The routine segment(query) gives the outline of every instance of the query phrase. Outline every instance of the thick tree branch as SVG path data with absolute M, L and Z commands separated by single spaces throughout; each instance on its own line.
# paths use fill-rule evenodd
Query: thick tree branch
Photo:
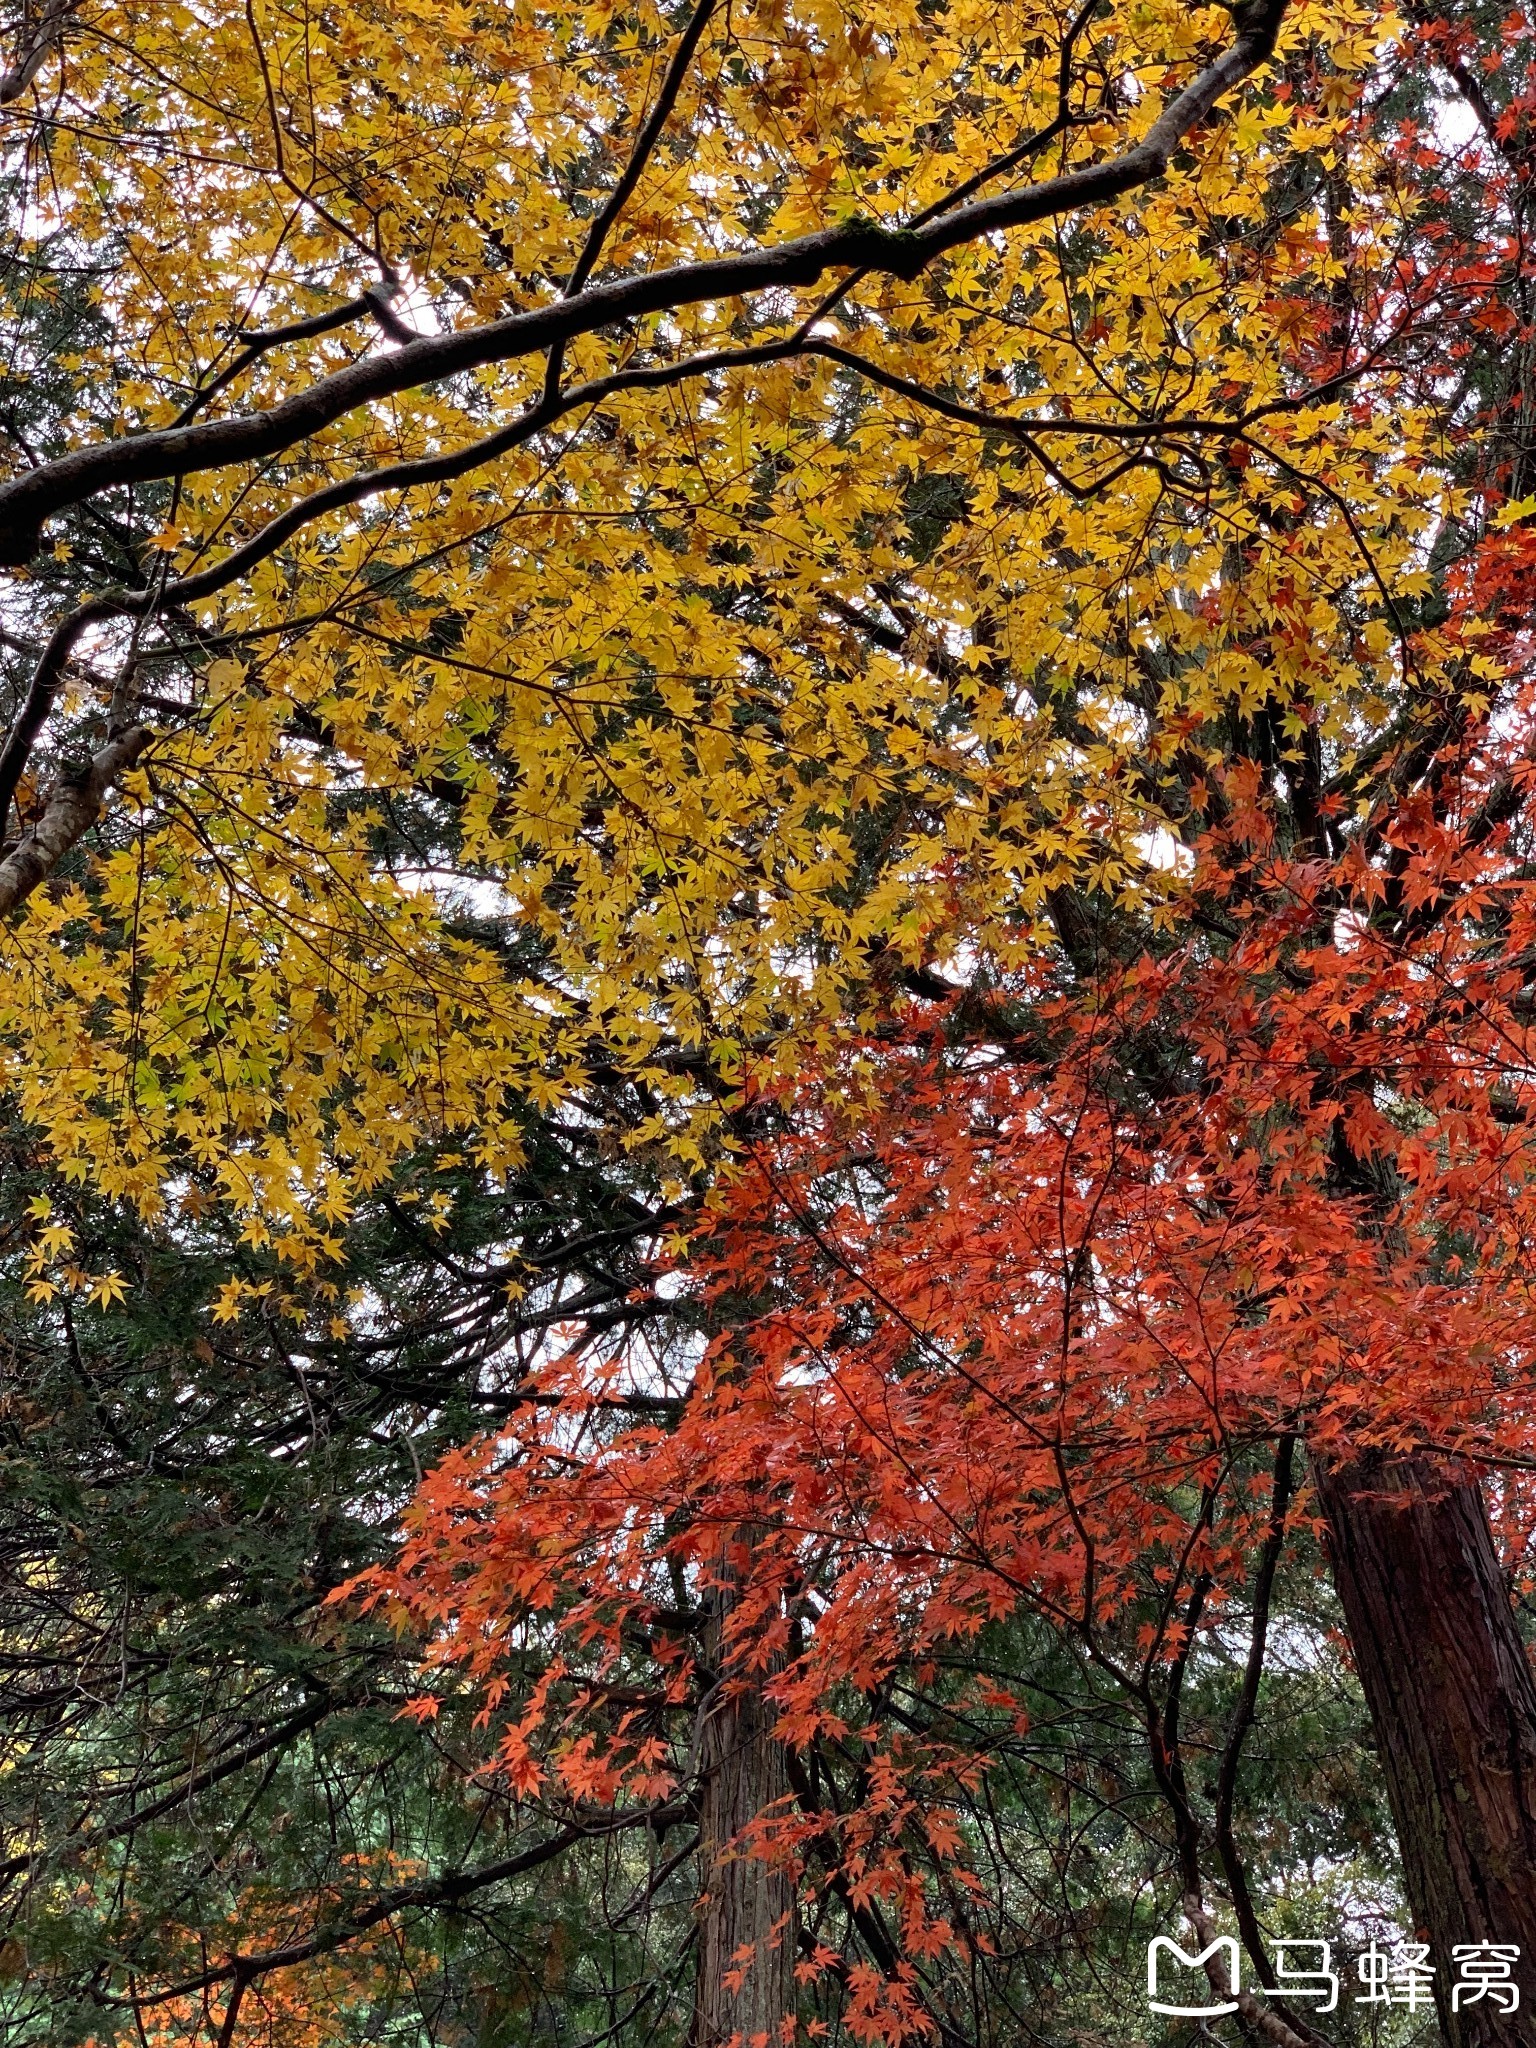
M 20 98 L 61 43 L 75 0 L 48 0 L 40 16 L 34 22 L 30 6 L 26 11 L 22 44 L 15 63 L 0 76 L 0 106 L 5 106 Z
M 248 368 L 273 349 L 331 332 L 364 318 L 373 318 L 391 338 L 403 343 L 419 338 L 392 310 L 393 287 L 378 283 L 342 305 L 274 330 L 241 330 L 233 337 L 240 345 L 240 353 L 210 383 L 198 390 L 173 425 L 177 428 L 187 425 Z
M 1208 1979 L 1216 1996 L 1222 2003 L 1233 2002 L 1247 2025 L 1276 2048 L 1316 2048 L 1318 2037 L 1299 2034 L 1273 2006 L 1260 2003 L 1248 1989 L 1231 1985 L 1219 1951 L 1208 1957 L 1204 1965 Z M 1183 1909 L 1203 1947 L 1209 1949 L 1218 1937 L 1215 1923 L 1196 1895 L 1184 1898 Z
M 504 427 L 452 451 L 384 466 L 339 479 L 291 505 L 225 557 L 155 592 L 143 589 L 97 600 L 89 615 L 64 622 L 72 632 L 94 619 L 193 605 L 237 580 L 318 518 L 381 494 L 453 481 L 512 451 L 571 413 L 590 408 L 626 391 L 666 388 L 721 372 L 811 356 L 831 361 L 894 393 L 980 432 L 995 432 L 1017 442 L 1079 500 L 1097 493 L 1129 467 L 1163 465 L 1150 455 L 1137 454 L 1085 486 L 1068 479 L 1038 444 L 1037 435 L 1056 432 L 1149 442 L 1176 434 L 1219 433 L 1234 437 L 1257 413 L 1234 419 L 1197 417 L 1131 422 L 1020 420 L 948 398 L 869 361 L 857 353 L 806 333 L 803 328 L 785 339 L 739 349 L 708 352 L 672 363 L 627 368 L 544 397 Z M 1259 409 L 1267 414 L 1303 402 L 1297 398 Z M 4 793 L 6 768 L 0 756 L 0 793 Z
M 1232 1825 L 1232 1814 L 1242 1750 L 1255 1716 L 1264 1667 L 1274 1580 L 1284 1545 L 1292 1487 L 1296 1438 L 1286 1433 L 1277 1447 L 1272 1488 L 1270 1521 L 1254 1584 L 1252 1629 L 1242 1685 L 1223 1751 L 1216 1794 L 1213 1832 L 1241 1936 L 1276 2013 L 1292 2030 L 1317 2048 L 1327 2048 L 1326 2038 L 1276 1996 L 1278 1981 L 1260 1926 Z
M 136 725 L 108 742 L 81 768 L 63 770 L 40 818 L 22 840 L 0 862 L 0 916 L 4 916 L 29 896 L 94 824 L 106 794 L 120 775 L 138 759 L 153 737 L 148 728 Z
M 100 599 L 85 604 L 59 622 L 38 657 L 21 706 L 0 752 L 0 838 L 8 822 L 10 807 L 32 751 L 53 704 L 57 689 L 78 645 L 90 627 L 120 614 L 123 608 L 116 600 Z
M 240 578 L 315 519 L 382 493 L 453 481 L 512 451 L 571 412 L 591 407 L 625 390 L 664 387 L 723 370 L 764 364 L 801 352 L 800 342 L 793 338 L 755 348 L 716 352 L 675 363 L 625 370 L 572 387 L 550 399 L 543 399 L 497 431 L 443 454 L 383 466 L 340 479 L 293 504 L 221 560 L 158 591 L 128 591 L 122 600 L 102 600 L 107 609 L 138 613 L 194 604 Z

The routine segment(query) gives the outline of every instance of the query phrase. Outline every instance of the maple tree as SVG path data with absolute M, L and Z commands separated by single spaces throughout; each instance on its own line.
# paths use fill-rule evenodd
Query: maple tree
M 448 1123 L 491 1169 L 516 1160 L 516 1101 L 552 1099 L 615 1061 L 645 1077 L 659 1133 L 690 1157 L 690 1122 L 753 1052 L 860 1006 L 873 957 L 927 946 L 945 854 L 984 850 L 965 915 L 984 934 L 1026 931 L 1050 882 L 1083 872 L 1130 886 L 1141 864 L 1118 711 L 1147 621 L 1179 620 L 1185 694 L 1210 703 L 1263 690 L 1245 610 L 1291 602 L 1310 639 L 1310 687 L 1337 705 L 1382 699 L 1398 659 L 1373 574 L 1409 576 L 1444 486 L 1398 356 L 1450 302 L 1389 269 L 1410 195 L 1367 127 L 1354 260 L 1384 279 L 1347 357 L 1296 377 L 1271 338 L 1327 287 L 1330 242 L 1307 224 L 1269 235 L 1265 193 L 1342 141 L 1381 32 L 1370 11 L 973 10 L 826 16 L 473 11 L 433 2 L 405 10 L 62 9 L 26 19 L 47 52 L 8 112 L 17 245 L 10 469 L 0 502 L 16 568 L 9 628 L 16 709 L 0 780 L 19 827 L 0 884 L 13 918 L 1 1009 L 17 1099 L 65 1161 L 151 1206 L 188 1157 L 217 1160 L 227 1196 L 310 1260 L 355 1189 L 378 1184 L 421 1132 Z M 1300 113 L 1257 72 L 1277 37 L 1326 80 Z M 1327 448 L 1327 489 L 1281 542 L 1265 510 Z M 1237 535 L 1262 557 L 1233 617 L 1202 602 Z
M 360 1219 L 401 1198 L 429 1267 L 494 1203 L 510 1250 L 459 1270 L 477 1343 L 514 1345 L 497 1437 L 438 1466 L 388 1593 L 411 1618 L 490 1687 L 500 1804 L 579 1856 L 600 1815 L 659 1845 L 678 1786 L 702 1856 L 697 2033 L 774 2032 L 795 2004 L 868 2035 L 949 2034 L 1006 1990 L 1009 1857 L 981 1879 L 986 1803 L 1054 1658 L 1136 1707 L 1184 1898 L 1249 1883 L 1237 1828 L 1270 1599 L 1310 1533 L 1287 1512 L 1301 1460 L 1316 1483 L 1357 1648 L 1412 1525 L 1425 1615 L 1474 1643 L 1464 1714 L 1404 1653 L 1362 1668 L 1417 1914 L 1452 1938 L 1493 1862 L 1523 1928 L 1520 1795 L 1459 1816 L 1433 1752 L 1497 1791 L 1469 1723 L 1488 1708 L 1524 1739 L 1523 1668 L 1480 1498 L 1453 1460 L 1505 1458 L 1496 1503 L 1506 1545 L 1524 1540 L 1519 1454 L 1529 413 L 1526 78 L 1498 73 L 1498 13 L 1402 19 L 1367 7 L 988 9 L 475 10 L 428 1 L 386 8 L 24 7 L 0 90 L 11 148 L 4 644 L 15 713 L 1 757 L 4 1081 L 55 1163 L 185 1247 L 226 1204 L 247 1238 L 203 1312 L 209 1346 L 292 1326 L 367 1388 L 378 1298 L 345 1282 Z M 655 1171 L 638 1231 L 669 1226 L 728 1128 L 755 1142 L 684 1299 L 721 1326 L 703 1364 L 612 1342 L 659 1311 L 603 1280 L 574 1354 L 535 1371 L 513 1291 L 585 1253 L 538 1239 L 541 1146 L 559 1117 L 587 1179 Z M 188 1938 L 216 1950 L 177 2006 L 176 1931 L 114 1928 L 116 1997 L 213 2037 L 254 2024 L 268 1908 L 237 1892 Z M 39 1318 L 90 1320 L 132 1273 L 57 1182 L 40 1178 L 18 1281 Z M 1259 1649 L 1231 1699 L 1219 1783 L 1191 1791 L 1184 1743 L 1211 1644 L 1238 1613 Z M 449 1310 L 412 1446 L 466 1423 Z M 456 1895 L 383 1883 L 334 1929 Z M 338 1401 L 360 1444 L 406 1397 Z M 1448 79 L 1478 138 L 1447 142 L 1433 79 Z M 401 1481 L 362 1457 L 354 1483 L 386 1515 Z M 1247 2016 L 1283 2039 L 1306 2015 L 1253 2004 Z M 1067 1211 L 1094 1285 L 1059 1254 Z M 1385 1455 L 1410 1517 L 1381 1509 Z
M 692 2008 L 698 1817 L 593 1809 L 552 1782 L 530 1799 L 489 1770 L 501 1729 L 475 1730 L 476 1692 L 438 1680 L 439 1715 L 420 1727 L 394 1717 L 420 1683 L 408 1666 L 413 1647 L 321 1596 L 341 1576 L 389 1554 L 392 1512 L 444 1448 L 515 1403 L 539 1331 L 599 1288 L 617 1306 L 644 1278 L 624 1257 L 616 1198 L 607 1242 L 589 1226 L 603 1196 L 599 1172 L 571 1172 L 567 1218 L 592 1269 L 509 1309 L 502 1299 L 508 1226 L 525 1218 L 546 1272 L 559 1270 L 561 1175 L 555 1151 L 531 1132 L 528 1180 L 505 1197 L 475 1197 L 466 1175 L 450 1236 L 409 1228 L 410 1204 L 352 1224 L 347 1269 L 378 1303 L 368 1335 L 337 1339 L 322 1288 L 304 1305 L 272 1255 L 241 1249 L 217 1204 L 192 1232 L 147 1229 L 82 1191 L 52 1190 L 88 1265 L 128 1277 L 126 1301 L 103 1311 L 61 1287 L 50 1302 L 26 1300 L 27 1205 L 49 1182 L 34 1151 L 7 1149 L 0 1270 L 0 1813 L 0 2032 L 23 2048 L 161 2037 L 212 2048 L 236 2001 L 233 2040 L 263 2043 L 278 2025 L 293 2039 L 530 2042 L 564 2029 L 583 2039 L 633 2011 L 636 2032 L 682 2040 Z M 1168 1844 L 1131 1720 L 1050 1629 L 1008 1627 L 981 1651 L 1031 1709 L 1028 1732 L 987 1708 L 1001 1839 L 980 1864 L 1004 1940 L 962 2011 L 968 2039 L 1006 2038 L 1019 2013 L 1131 2043 L 1146 2033 L 1136 2002 L 1149 1887 L 1162 1886 Z M 1377 1805 L 1357 1702 L 1333 1658 L 1291 1680 L 1288 1703 L 1308 1735 L 1277 1753 L 1264 1719 L 1249 1746 L 1263 1760 L 1261 1818 L 1276 1847 L 1250 1866 L 1266 1900 L 1277 1857 L 1314 1854 L 1388 1883 L 1391 1831 Z M 626 1304 L 685 1385 L 692 1304 L 666 1289 Z M 1227 1711 L 1226 1682 L 1195 1675 L 1184 1708 L 1190 1734 Z M 251 1283 L 235 1322 L 211 1315 L 230 1269 Z M 1306 1591 L 1283 1577 L 1277 1599 L 1289 1630 L 1303 1626 Z M 817 1938 L 838 1948 L 842 1902 L 823 1898 Z M 1081 1948 L 1117 1994 L 1101 2000 L 1076 1957 Z M 633 1413 L 668 1414 L 654 1387 Z M 812 1988 L 830 2019 L 832 1983 Z
M 702 1282 L 722 1299 L 771 1292 L 766 1313 L 736 1304 L 669 1427 L 602 1428 L 602 1400 L 644 1365 L 574 1354 L 535 1383 L 562 1398 L 444 1465 L 425 1488 L 401 1563 L 372 1582 L 484 1684 L 514 1785 L 559 1778 L 605 1800 L 664 1795 L 708 1750 L 669 1731 L 724 1717 L 738 1745 L 777 1747 L 736 1843 L 766 1867 L 737 1972 L 761 1986 L 733 2015 L 745 2038 L 769 2036 L 787 2011 L 794 1882 L 888 1909 L 860 1964 L 814 1949 L 803 1970 L 842 1969 L 851 2023 L 885 2039 L 952 2029 L 921 1968 L 950 1941 L 987 1945 L 964 1880 L 968 1839 L 943 1808 L 986 1760 L 880 1709 L 885 1691 L 1023 1605 L 1075 1634 L 1143 1709 L 1151 1758 L 1174 1824 L 1185 1912 L 1208 1935 L 1211 1853 L 1262 1985 L 1276 1985 L 1230 1816 L 1263 1666 L 1267 1600 L 1288 1533 L 1294 1460 L 1304 1452 L 1395 1812 L 1411 1913 L 1444 1956 L 1463 1940 L 1518 1939 L 1529 1954 L 1536 1694 L 1505 1583 L 1530 1571 L 1530 764 L 1528 500 L 1480 531 L 1441 532 L 1437 606 L 1415 620 L 1398 720 L 1357 751 L 1329 735 L 1322 706 L 1153 730 L 1144 773 L 1167 793 L 1194 863 L 1169 920 L 1070 887 L 1050 892 L 1058 957 L 1037 975 L 996 960 L 950 996 L 951 1055 L 939 1018 L 906 1054 L 876 1039 L 795 1099 L 764 1087 L 760 1118 L 784 1104 L 788 1133 L 753 1150 Z M 1469 335 L 1447 352 L 1461 379 L 1452 468 L 1496 508 L 1529 472 L 1526 375 L 1501 344 L 1526 332 L 1520 241 L 1454 255 L 1480 296 Z M 1177 1732 L 1185 1675 L 1240 1593 L 1253 1613 L 1251 1661 L 1207 1808 L 1192 1790 Z M 1466 37 L 1440 21 L 1423 40 L 1461 77 L 1497 156 L 1482 201 L 1523 217 L 1525 79 L 1496 110 L 1465 62 Z M 864 1747 L 857 1805 L 823 1804 L 803 1766 L 822 1744 Z M 1440 2025 L 1452 2042 L 1528 2040 L 1528 2016 L 1456 2008 L 1437 1982 Z M 638 1643 L 660 1671 L 651 1717 L 609 1697 Z M 1244 2018 L 1279 2042 L 1316 2038 L 1308 2016 L 1245 1994 Z M 530 1692 L 514 1680 L 532 1641 L 557 1646 Z M 1477 1473 L 1492 1474 L 1501 1561 Z M 1440 667 L 1436 632 L 1462 647 Z
M 512 1786 L 533 1792 L 547 1776 L 613 1805 L 675 1796 L 677 1773 L 708 1767 L 695 1727 L 734 1694 L 771 1700 L 790 1785 L 745 1817 L 743 1853 L 789 1860 L 808 1896 L 837 1885 L 890 1917 L 865 1938 L 874 1967 L 848 1972 L 850 2013 L 881 2039 L 945 2030 L 912 1968 L 957 1938 L 986 1944 L 986 1901 L 969 1893 L 955 1787 L 990 1765 L 964 1736 L 1022 1707 L 1022 1695 L 985 1678 L 924 1726 L 882 1710 L 899 1674 L 928 1673 L 1021 1605 L 1069 1633 L 1142 1711 L 1156 1779 L 1172 1811 L 1186 1912 L 1208 1938 L 1210 1853 L 1263 1982 L 1275 1982 L 1230 1816 L 1263 1661 L 1269 1594 L 1294 1502 L 1293 1460 L 1304 1445 L 1379 1734 L 1416 1916 L 1441 1942 L 1527 1936 L 1525 1771 L 1486 1759 L 1488 1695 L 1501 1692 L 1515 1758 L 1536 1742 L 1536 1698 L 1470 1469 L 1492 1470 L 1510 1569 L 1531 1583 L 1530 884 L 1510 881 L 1507 845 L 1468 845 L 1427 800 L 1393 821 L 1407 885 L 1385 916 L 1379 875 L 1279 855 L 1264 811 L 1235 804 L 1226 826 L 1242 856 L 1206 900 L 1255 914 L 1218 950 L 1203 942 L 1088 988 L 1008 989 L 1028 1021 L 1004 1048 L 939 1050 L 941 1019 L 907 1048 L 872 1047 L 745 1165 L 699 1285 L 770 1300 L 715 1341 L 670 1423 L 603 1428 L 606 1400 L 647 1376 L 633 1359 L 558 1361 L 534 1385 L 560 1397 L 444 1462 L 423 1488 L 401 1560 L 370 1581 L 438 1634 L 433 1655 L 481 1677 Z M 1233 1607 L 1253 1614 L 1248 1682 L 1231 1722 L 1210 1812 L 1191 1787 L 1178 1734 L 1180 1688 L 1200 1639 L 1227 1628 Z M 858 1804 L 824 1805 L 805 1763 L 822 1748 L 864 1747 Z M 1279 2042 L 1313 2038 L 1304 2018 L 1244 1995 L 1249 2017 Z M 628 1704 L 637 1642 L 657 1662 L 651 1711 Z M 555 1654 L 529 1692 L 514 1677 L 546 1630 Z M 1480 790 L 1459 789 L 1470 825 L 1504 781 L 1490 764 Z M 1495 1688 L 1478 1666 L 1484 1625 L 1503 1664 Z M 1461 2032 L 1451 2038 L 1522 2039 L 1517 2025 Z

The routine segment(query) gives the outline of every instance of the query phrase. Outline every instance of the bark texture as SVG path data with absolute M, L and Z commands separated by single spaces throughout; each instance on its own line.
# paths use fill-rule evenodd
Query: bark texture
M 785 1754 L 773 1737 L 774 1710 L 755 1687 L 734 1691 L 720 1684 L 706 1703 L 699 1732 L 701 1896 L 699 1911 L 694 2048 L 755 2048 L 779 2041 L 783 2021 L 795 2012 L 794 1884 L 787 1870 L 745 1849 L 740 1836 L 761 1813 L 785 1800 L 788 1790 Z M 710 1629 L 712 1657 L 719 1657 L 719 1621 Z
M 61 860 L 96 822 L 107 794 L 120 774 L 137 760 L 153 737 L 147 728 L 136 726 L 112 740 L 82 767 L 61 774 L 40 818 L 0 862 L 0 917 L 12 910 L 46 880 Z
M 1336 1581 L 1375 1734 L 1418 1938 L 1431 1942 L 1441 2029 L 1454 2048 L 1536 2048 L 1536 1688 L 1497 1555 L 1480 1486 L 1468 1468 L 1416 1454 L 1402 1457 L 1373 1456 L 1330 1467 L 1314 1461 Z M 1451 2010 L 1454 1945 L 1484 1941 L 1518 1943 L 1519 2009 L 1506 2015 L 1490 1996 Z

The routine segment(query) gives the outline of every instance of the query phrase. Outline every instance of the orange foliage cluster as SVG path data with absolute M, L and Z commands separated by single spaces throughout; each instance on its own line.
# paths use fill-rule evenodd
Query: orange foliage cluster
M 1176 1589 L 1206 1583 L 1202 1626 L 1216 1626 L 1254 1564 L 1270 1511 L 1263 1448 L 1291 1435 L 1317 1454 L 1430 1445 L 1499 1472 L 1506 1539 L 1525 1543 L 1536 1467 L 1536 1058 L 1529 987 L 1536 946 L 1536 886 L 1514 863 L 1510 838 L 1533 776 L 1529 711 L 1435 770 L 1365 846 L 1332 863 L 1289 859 L 1246 769 L 1226 773 L 1188 886 L 1218 944 L 1196 927 L 1168 956 L 1097 975 L 1043 968 L 1012 991 L 1013 1037 L 958 1051 L 932 1011 L 762 1110 L 779 1132 L 756 1143 L 716 1210 L 713 1242 L 688 1276 L 721 1325 L 674 1420 L 615 1424 L 614 1396 L 645 1382 L 636 1359 L 574 1350 L 539 1376 L 536 1401 L 428 1477 L 399 1560 L 367 1581 L 367 1596 L 431 1637 L 431 1658 L 481 1681 L 512 1782 L 601 1803 L 665 1796 L 680 1766 L 655 1708 L 683 1705 L 700 1673 L 682 1605 L 719 1604 L 722 1682 L 765 1686 L 791 1747 L 828 1734 L 869 1744 L 868 1797 L 847 1816 L 807 1804 L 763 1818 L 754 1846 L 883 1901 L 913 1957 L 950 1938 L 945 1906 L 967 1889 L 943 1787 L 978 1763 L 861 1719 L 861 1701 L 899 1665 L 921 1668 L 998 1617 L 1032 1609 L 1073 1632 L 1095 1658 L 1153 1669 L 1184 1649 Z M 955 1882 L 925 1889 L 900 1845 L 918 1825 Z M 900 1984 L 882 1983 L 868 2024 L 900 2037 Z M 657 1677 L 649 1700 L 620 1700 L 638 1644 Z
M 430 1975 L 432 1960 L 393 1918 L 382 1923 L 371 1939 L 326 1945 L 323 1932 L 318 1941 L 282 1894 L 252 1885 L 225 1927 L 187 1940 L 184 1984 L 139 1997 L 132 2017 L 88 2039 L 83 2048 L 228 2048 L 237 2040 L 242 2048 L 329 2048 L 354 2036 L 350 2022 L 364 2018 L 403 1970 Z M 359 1881 L 405 1880 L 419 1874 L 418 1864 L 389 1852 L 351 1855 L 345 1859 Z M 329 1887 L 320 1887 L 305 1903 L 307 1912 L 343 1918 L 346 1899 Z

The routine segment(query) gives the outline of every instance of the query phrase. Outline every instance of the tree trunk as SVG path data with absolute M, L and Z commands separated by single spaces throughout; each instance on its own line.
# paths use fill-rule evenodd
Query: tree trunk
M 1519 1635 L 1477 1479 L 1466 1467 L 1418 1454 L 1389 1458 L 1376 1454 L 1334 1467 L 1314 1459 L 1335 1578 L 1368 1708 L 1396 1828 L 1416 1937 L 1430 1943 L 1441 2028 L 1454 2048 L 1536 2048 L 1536 1684 Z M 1519 1944 L 1519 2009 L 1506 2015 L 1491 1995 L 1451 2010 L 1455 1945 L 1486 1941 Z
M 784 2020 L 795 2012 L 794 1880 L 782 1866 L 742 1847 L 741 1833 L 769 1807 L 782 1804 L 788 1792 L 784 1751 L 772 1734 L 774 1710 L 755 1687 L 736 1692 L 719 1687 L 706 1705 L 699 1738 L 701 1898 L 699 1907 L 694 2048 L 725 2048 L 734 2041 L 742 2048 L 777 2048 Z M 711 1663 L 719 1661 L 720 1625 L 718 1619 L 709 1630 Z

